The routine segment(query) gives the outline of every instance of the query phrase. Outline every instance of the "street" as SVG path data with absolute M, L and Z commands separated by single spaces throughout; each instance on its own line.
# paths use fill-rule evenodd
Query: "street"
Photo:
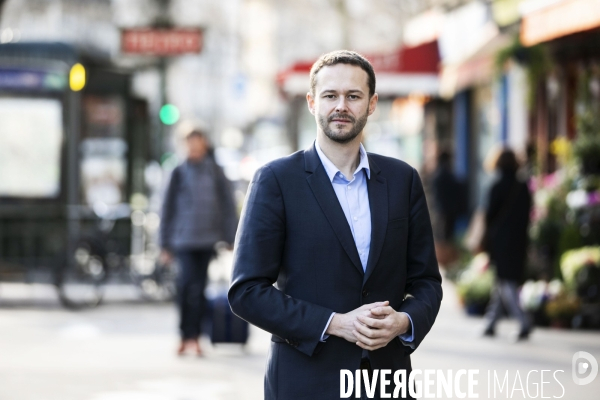
M 269 344 L 269 335 L 253 327 L 251 338 L 246 347 L 223 345 L 213 348 L 207 340 L 203 340 L 206 357 L 177 357 L 176 310 L 172 304 L 147 304 L 136 299 L 134 290 L 118 289 L 97 309 L 76 312 L 64 310 L 52 296 L 51 287 L 16 287 L 0 284 L 0 400 L 191 400 L 262 399 L 263 371 Z M 528 395 L 525 378 L 530 370 L 552 370 L 542 377 L 545 382 L 543 397 L 585 400 L 597 399 L 600 391 L 600 377 L 587 386 L 576 386 L 571 378 L 571 358 L 576 351 L 587 351 L 600 360 L 599 332 L 537 329 L 527 343 L 511 344 L 508 336 L 517 326 L 510 321 L 500 323 L 497 339 L 484 339 L 479 336 L 482 324 L 481 319 L 467 317 L 459 307 L 453 287 L 446 281 L 442 308 L 433 329 L 412 358 L 414 369 L 458 370 L 478 369 L 476 392 L 480 398 L 532 398 L 542 385 L 540 373 L 530 374 Z M 488 385 L 488 370 L 493 380 L 494 370 L 501 384 L 506 374 L 508 385 L 501 390 Z M 565 371 L 556 373 L 560 386 L 552 375 L 557 370 Z M 463 379 L 462 392 L 467 390 Z M 519 377 L 524 389 L 520 390 Z

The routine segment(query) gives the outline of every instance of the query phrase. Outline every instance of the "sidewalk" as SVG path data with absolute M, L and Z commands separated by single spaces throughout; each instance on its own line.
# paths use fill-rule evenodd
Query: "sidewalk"
M 534 330 L 529 341 L 511 344 L 510 335 L 519 329 L 516 321 L 503 320 L 499 324 L 496 338 L 483 338 L 481 334 L 484 323 L 482 318 L 468 317 L 460 307 L 454 286 L 450 282 L 444 281 L 444 297 L 441 309 L 435 324 L 430 333 L 412 357 L 413 369 L 439 369 L 456 371 L 460 369 L 479 369 L 478 388 L 479 398 L 516 399 L 529 398 L 535 395 L 534 383 L 540 384 L 541 374 L 533 372 L 530 376 L 530 396 L 518 390 L 517 370 L 525 390 L 527 373 L 532 370 L 552 370 L 544 374 L 544 381 L 551 381 L 544 385 L 544 396 L 562 396 L 563 390 L 551 374 L 556 370 L 563 370 L 563 373 L 557 373 L 557 378 L 564 387 L 564 399 L 591 400 L 600 398 L 600 376 L 587 386 L 574 385 L 571 375 L 571 364 L 574 353 L 578 351 L 587 351 L 600 360 L 600 331 L 579 331 L 538 328 Z M 501 383 L 508 370 L 508 382 L 511 392 L 514 385 L 516 389 L 512 396 L 505 389 L 501 395 L 498 385 L 494 396 L 494 386 L 488 384 L 488 370 L 493 384 L 495 370 Z
M 262 399 L 263 373 L 270 341 L 268 333 L 252 327 L 250 341 L 244 351 L 238 346 L 221 346 L 214 348 L 206 341 L 202 342 L 207 356 L 200 359 L 194 357 L 180 358 L 175 355 L 177 342 L 175 305 L 118 301 L 108 298 L 105 304 L 94 310 L 70 312 L 51 302 L 45 307 L 40 307 L 42 299 L 40 294 L 33 305 L 25 301 L 1 302 L 0 311 L 0 400 L 249 400 Z M 508 385 L 512 388 L 518 370 L 524 386 L 528 370 L 565 370 L 557 375 L 565 391 L 564 399 L 590 400 L 597 399 L 600 392 L 600 377 L 587 386 L 576 386 L 571 379 L 571 358 L 576 351 L 587 351 L 600 360 L 600 333 L 595 332 L 536 329 L 529 342 L 510 344 L 508 336 L 517 326 L 508 320 L 500 323 L 497 339 L 481 339 L 482 319 L 468 317 L 462 312 L 451 284 L 445 281 L 442 308 L 433 329 L 412 357 L 414 369 L 479 369 L 477 391 L 482 399 L 488 398 L 487 371 L 495 370 L 502 381 L 508 370 Z M 550 374 L 546 374 L 544 397 L 561 396 L 562 390 Z M 497 390 L 496 399 L 526 398 L 517 390 L 512 397 Z M 532 376 L 539 382 L 540 374 Z

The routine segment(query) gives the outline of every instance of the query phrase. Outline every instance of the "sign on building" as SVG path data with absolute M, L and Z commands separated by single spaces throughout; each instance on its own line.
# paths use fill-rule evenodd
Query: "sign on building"
M 122 52 L 128 54 L 150 55 L 163 56 L 169 56 L 190 53 L 200 53 L 203 46 L 203 33 L 201 29 L 127 29 L 122 31 L 121 44 Z

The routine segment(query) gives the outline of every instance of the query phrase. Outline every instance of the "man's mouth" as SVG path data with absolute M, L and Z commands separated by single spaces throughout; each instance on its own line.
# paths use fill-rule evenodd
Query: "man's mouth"
M 352 119 L 336 117 L 330 119 L 331 122 L 340 123 L 350 123 L 354 122 Z

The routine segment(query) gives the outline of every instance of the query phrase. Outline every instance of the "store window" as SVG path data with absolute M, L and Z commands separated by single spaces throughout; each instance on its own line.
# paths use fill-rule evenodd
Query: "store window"
M 60 101 L 51 99 L 13 98 L 0 98 L 0 197 L 49 198 L 57 197 L 60 193 L 60 168 L 61 146 L 63 139 L 62 108 Z
M 100 203 L 111 205 L 123 202 L 125 198 L 126 175 L 127 161 L 126 163 L 127 143 L 124 136 L 125 128 L 125 112 L 124 101 L 118 96 L 104 96 L 86 95 L 83 100 L 83 128 L 81 144 L 81 175 L 83 202 L 89 205 Z

